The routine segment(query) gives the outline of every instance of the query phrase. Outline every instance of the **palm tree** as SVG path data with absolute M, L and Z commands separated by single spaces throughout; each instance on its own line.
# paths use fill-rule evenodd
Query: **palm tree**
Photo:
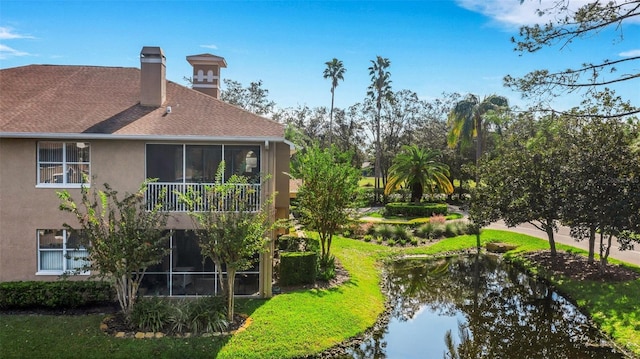
M 483 122 L 485 115 L 491 112 L 497 112 L 508 108 L 508 101 L 504 96 L 493 95 L 486 97 L 481 101 L 474 94 L 469 94 L 466 98 L 458 102 L 448 116 L 448 123 L 450 130 L 447 137 L 447 141 L 450 148 L 454 148 L 459 144 L 464 147 L 469 145 L 475 138 L 476 142 L 476 154 L 475 158 L 476 166 L 478 166 L 483 149 L 484 136 L 483 131 L 485 124 Z M 476 181 L 478 180 L 476 174 Z
M 344 80 L 343 76 L 346 71 L 343 65 L 343 62 L 337 59 L 338 58 L 333 58 L 332 60 L 325 63 L 327 67 L 324 71 L 323 76 L 325 79 L 330 78 L 332 82 L 331 93 L 331 106 L 330 115 L 329 138 L 329 144 L 333 143 L 332 142 L 332 122 L 334 106 L 334 95 L 335 89 L 338 85 L 339 80 Z
M 380 120 L 382 104 L 383 100 L 391 101 L 393 94 L 391 87 L 390 72 L 386 70 L 390 65 L 390 59 L 377 56 L 376 60 L 371 60 L 372 66 L 368 67 L 371 78 L 371 83 L 368 88 L 367 95 L 375 102 L 377 111 L 375 122 L 375 137 L 375 192 L 376 200 L 378 200 L 378 190 L 382 187 L 380 186 L 381 168 L 381 155 L 380 132 Z
M 424 192 L 433 193 L 439 192 L 449 194 L 453 192 L 453 187 L 449 177 L 449 168 L 446 164 L 439 162 L 440 152 L 436 150 L 423 150 L 414 144 L 409 146 L 403 146 L 402 150 L 394 159 L 393 163 L 389 169 L 390 177 L 385 188 L 385 194 L 389 194 L 404 184 L 411 188 L 411 201 L 419 203 Z

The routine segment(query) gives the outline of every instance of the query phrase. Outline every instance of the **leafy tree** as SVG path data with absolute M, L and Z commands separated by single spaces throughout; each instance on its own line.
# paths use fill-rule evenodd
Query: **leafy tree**
M 225 89 L 221 91 L 221 100 L 240 107 L 246 110 L 259 115 L 267 115 L 271 113 L 275 106 L 275 102 L 268 99 L 269 90 L 262 87 L 263 85 L 262 80 L 255 82 L 251 82 L 249 86 L 245 88 L 243 86 L 240 82 L 228 79 L 223 79 Z
M 448 194 L 453 191 L 453 187 L 448 177 L 449 173 L 448 166 L 438 161 L 440 156 L 440 152 L 436 150 L 424 150 L 415 145 L 404 146 L 402 152 L 396 156 L 390 169 L 390 177 L 385 189 L 386 195 L 405 184 L 411 189 L 411 201 L 418 203 L 420 202 L 425 191 L 429 193 L 444 193 Z
M 372 65 L 368 68 L 371 79 L 371 83 L 368 88 L 367 94 L 375 104 L 376 111 L 375 120 L 375 186 L 376 200 L 378 200 L 378 192 L 380 188 L 382 147 L 381 146 L 381 137 L 380 133 L 381 129 L 381 113 L 383 102 L 392 100 L 393 96 L 391 88 L 390 72 L 387 70 L 391 63 L 389 59 L 377 55 L 376 60 L 371 60 Z
M 558 0 L 553 2 L 553 6 L 537 10 L 540 16 L 550 15 L 551 20 L 543 25 L 521 26 L 518 39 L 512 37 L 512 42 L 516 45 L 515 50 L 519 52 L 535 52 L 548 47 L 559 46 L 563 49 L 579 39 L 586 39 L 607 29 L 614 29 L 618 34 L 618 43 L 624 40 L 623 24 L 634 22 L 640 14 L 640 0 L 606 1 L 592 1 L 581 3 L 577 9 L 572 9 L 570 0 Z M 504 79 L 505 85 L 522 92 L 523 97 L 532 97 L 545 95 L 556 96 L 586 88 L 588 93 L 605 87 L 640 78 L 638 67 L 640 56 L 630 55 L 621 59 L 611 60 L 607 59 L 593 63 L 585 61 L 576 67 L 555 72 L 547 70 L 534 70 L 520 79 L 508 75 Z M 628 108 L 614 114 L 618 116 L 640 113 L 639 108 Z
M 299 147 L 304 147 L 312 145 L 315 141 L 322 145 L 326 144 L 328 130 L 326 121 L 327 107 L 316 107 L 312 108 L 306 105 L 301 105 L 296 108 L 289 108 L 277 110 L 272 117 L 275 120 L 286 125 L 290 132 L 294 137 L 289 138 Z
M 631 219 L 640 212 L 640 200 L 637 195 L 639 187 L 637 183 L 640 176 L 640 155 L 632 152 L 631 144 L 638 132 L 638 127 L 613 118 L 604 119 L 598 116 L 591 118 L 583 117 L 591 113 L 608 113 L 600 108 L 605 104 L 610 104 L 603 109 L 615 112 L 615 102 L 610 93 L 601 93 L 595 101 L 598 105 L 594 107 L 587 107 L 573 119 L 564 119 L 572 124 L 572 136 L 567 136 L 566 141 L 571 142 L 567 173 L 564 177 L 568 182 L 566 186 L 568 199 L 563 209 L 563 221 L 571 227 L 571 235 L 579 239 L 589 238 L 589 262 L 594 260 L 595 245 L 597 232 L 600 236 L 600 251 L 601 269 L 605 267 L 614 235 L 618 237 L 626 231 L 631 231 L 636 227 Z
M 113 282 L 120 307 L 124 315 L 129 318 L 137 297 L 138 289 L 148 267 L 159 263 L 170 251 L 166 226 L 168 215 L 162 204 L 157 204 L 154 208 L 148 209 L 145 199 L 148 182 L 144 182 L 136 193 L 127 194 L 120 200 L 117 191 L 105 183 L 102 191 L 95 186 L 91 189 L 81 186 L 81 201 L 77 203 L 66 190 L 57 192 L 60 202 L 59 209 L 70 213 L 77 219 L 77 225 L 63 224 L 66 229 L 77 232 L 82 245 L 88 249 L 88 265 L 81 270 L 95 270 L 102 276 Z
M 349 221 L 348 209 L 354 201 L 360 176 L 359 170 L 351 166 L 351 160 L 347 154 L 339 152 L 333 147 L 322 149 L 317 146 L 313 146 L 296 158 L 294 177 L 303 180 L 297 196 L 298 200 L 298 207 L 301 211 L 303 223 L 310 229 L 318 232 L 321 244 L 322 258 L 326 261 L 329 257 L 333 234 Z
M 365 143 L 364 125 L 364 115 L 362 112 L 362 106 L 359 102 L 345 110 L 337 109 L 335 112 L 335 126 L 336 135 L 333 142 L 337 149 L 343 152 L 348 152 L 353 153 L 352 165 L 359 169 L 365 160 L 365 149 L 362 144 Z
M 323 77 L 326 79 L 328 78 L 332 80 L 331 93 L 331 107 L 330 111 L 329 134 L 329 144 L 333 143 L 332 142 L 333 122 L 334 102 L 335 88 L 337 87 L 340 80 L 344 80 L 344 74 L 346 70 L 343 65 L 343 62 L 337 59 L 338 58 L 333 58 L 331 61 L 325 62 L 326 67 L 323 73 Z
M 479 170 L 482 179 L 477 185 L 473 206 L 478 208 L 477 219 L 484 223 L 495 221 L 502 218 L 508 226 L 515 226 L 522 223 L 529 223 L 546 233 L 549 241 L 552 257 L 556 255 L 554 234 L 561 219 L 561 210 L 565 202 L 564 182 L 562 178 L 567 157 L 566 148 L 562 146 L 564 138 L 559 121 L 549 116 L 538 121 L 524 117 L 514 124 L 512 132 L 505 136 L 498 149 L 495 157 L 481 163 Z
M 469 145 L 475 138 L 476 144 L 476 166 L 478 166 L 483 150 L 485 139 L 484 131 L 487 125 L 486 117 L 491 113 L 508 110 L 508 101 L 505 97 L 494 95 L 486 97 L 481 101 L 477 96 L 470 94 L 462 100 L 457 103 L 451 111 L 449 115 L 448 121 L 450 129 L 448 134 L 447 141 L 450 147 L 454 148 L 460 144 L 463 148 Z
M 226 266 L 227 276 L 226 294 L 228 307 L 227 315 L 229 322 L 233 320 L 234 310 L 235 275 L 239 271 L 249 269 L 256 262 L 255 255 L 264 251 L 269 239 L 267 232 L 270 228 L 269 201 L 258 208 L 250 199 L 256 196 L 255 190 L 248 186 L 249 178 L 233 174 L 225 183 L 223 179 L 225 165 L 223 160 L 217 171 L 215 184 L 206 188 L 205 193 L 199 193 L 191 189 L 185 194 L 178 193 L 180 200 L 187 204 L 188 212 L 196 229 L 196 234 L 202 255 L 209 258 L 215 263 L 218 270 Z

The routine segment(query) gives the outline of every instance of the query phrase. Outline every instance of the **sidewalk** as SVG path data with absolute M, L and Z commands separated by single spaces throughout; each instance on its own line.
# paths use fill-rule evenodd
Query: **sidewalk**
M 609 258 L 614 258 L 635 265 L 640 266 L 640 244 L 636 244 L 634 250 L 619 251 L 619 245 L 614 239 L 611 246 Z M 546 240 L 547 236 L 545 232 L 539 230 L 530 224 L 522 224 L 512 228 L 507 227 L 503 221 L 499 221 L 490 225 L 485 228 L 510 231 L 525 234 L 544 239 Z M 569 227 L 560 226 L 558 232 L 554 233 L 554 238 L 557 243 L 568 245 L 582 249 L 588 250 L 588 240 L 577 241 L 569 235 Z M 596 254 L 599 254 L 599 237 L 596 238 Z

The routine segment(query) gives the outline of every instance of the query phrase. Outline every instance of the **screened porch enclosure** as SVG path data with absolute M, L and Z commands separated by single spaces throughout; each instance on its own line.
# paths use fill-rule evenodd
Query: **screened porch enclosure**
M 146 178 L 157 180 L 149 184 L 147 191 L 147 206 L 149 210 L 160 204 L 169 211 L 184 212 L 188 210 L 185 204 L 180 202 L 178 193 L 185 193 L 189 190 L 204 196 L 208 188 L 216 184 L 216 174 L 219 166 L 224 158 L 225 168 L 222 181 L 228 181 L 233 174 L 244 176 L 249 179 L 249 184 L 239 185 L 238 192 L 250 208 L 259 208 L 261 195 L 260 176 L 261 158 L 259 145 L 201 145 L 179 144 L 146 144 Z M 206 201 L 197 207 L 195 211 L 224 211 L 234 207 L 230 199 L 223 199 L 212 201 Z
M 173 230 L 170 239 L 171 253 L 159 264 L 148 268 L 140 287 L 140 294 L 145 295 L 176 296 L 221 295 L 220 280 L 220 274 L 226 286 L 226 267 L 222 267 L 220 273 L 216 272 L 214 263 L 210 259 L 202 257 L 194 231 L 183 230 Z M 259 273 L 257 262 L 253 268 L 236 274 L 235 283 L 235 295 L 253 295 L 259 293 Z

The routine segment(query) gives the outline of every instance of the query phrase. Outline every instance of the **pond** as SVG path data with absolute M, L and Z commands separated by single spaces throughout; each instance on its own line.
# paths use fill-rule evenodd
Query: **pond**
M 616 352 L 585 315 L 568 301 L 545 284 L 502 262 L 499 257 L 488 255 L 464 255 L 428 261 L 415 259 L 399 261 L 388 267 L 385 286 L 390 302 L 390 313 L 359 343 L 346 350 L 349 356 L 355 358 L 553 358 L 625 358 L 623 354 Z

